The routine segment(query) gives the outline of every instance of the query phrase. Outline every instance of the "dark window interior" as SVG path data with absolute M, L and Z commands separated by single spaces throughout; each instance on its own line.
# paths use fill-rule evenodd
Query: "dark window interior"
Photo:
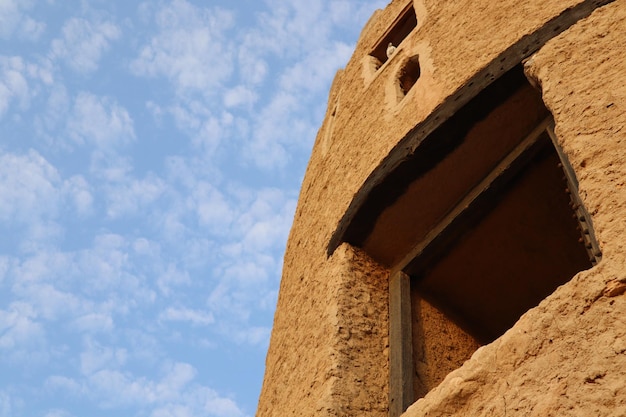
M 458 323 L 483 344 L 491 342 L 511 327 L 524 312 L 535 305 L 578 272 L 592 266 L 586 249 L 579 240 L 581 236 L 576 219 L 572 218 L 573 212 L 562 169 L 558 166 L 560 160 L 548 136 L 545 132 L 539 139 L 535 153 L 521 170 L 497 192 L 477 204 L 476 214 L 448 247 L 426 265 L 411 265 L 408 271 L 420 293 Z
M 382 66 L 387 60 L 386 50 L 390 42 L 397 47 L 411 32 L 417 25 L 417 18 L 411 2 L 403 11 L 392 25 L 388 32 L 384 35 L 370 54 L 370 55 L 378 60 Z
M 398 79 L 399 84 L 403 95 L 406 95 L 416 83 L 420 76 L 421 72 L 419 61 L 419 56 L 414 56 L 407 60 L 401 69 Z

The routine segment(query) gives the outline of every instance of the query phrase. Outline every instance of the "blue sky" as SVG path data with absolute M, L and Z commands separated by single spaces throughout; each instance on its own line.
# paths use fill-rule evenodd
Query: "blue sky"
M 88 0 L 0 0 L 0 373 L 0 417 L 195 416 L 252 416 L 255 412 L 278 289 L 283 252 L 307 159 L 326 107 L 327 91 L 337 68 L 342 67 L 351 54 L 359 32 L 375 8 L 384 7 L 386 0 L 156 0 L 144 1 Z

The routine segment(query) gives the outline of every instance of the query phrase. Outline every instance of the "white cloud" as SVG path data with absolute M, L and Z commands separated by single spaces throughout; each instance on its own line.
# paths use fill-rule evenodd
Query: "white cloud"
M 72 256 L 52 250 L 48 251 L 42 250 L 37 253 L 27 256 L 22 257 L 19 261 L 13 262 L 12 266 L 11 273 L 15 282 L 13 289 L 18 289 L 34 283 L 44 282 L 52 277 L 59 278 L 56 284 L 66 284 L 68 279 L 76 272 Z M 63 274 L 56 276 L 62 270 Z
M 207 182 L 200 182 L 193 188 L 193 193 L 190 197 L 190 202 L 198 217 L 199 224 L 206 227 L 215 234 L 221 231 L 226 232 L 230 223 L 234 220 L 235 213 L 226 200 L 222 192 Z
M 80 355 L 80 369 L 82 374 L 86 376 L 92 375 L 99 371 L 112 368 L 117 369 L 124 365 L 126 363 L 128 355 L 126 349 L 106 347 L 99 344 L 88 338 L 85 349 Z
M 172 293 L 172 289 L 184 285 L 189 285 L 191 281 L 188 271 L 179 269 L 177 266 L 171 263 L 167 265 L 166 270 L 162 272 L 159 276 L 157 280 L 157 285 L 160 291 L 163 295 L 168 296 Z
M 35 20 L 25 14 L 34 6 L 34 1 L 30 0 L 2 0 L 0 3 L 0 38 L 9 39 L 13 34 L 17 34 L 19 38 L 30 40 L 37 40 L 45 29 L 45 24 Z
M 133 249 L 136 254 L 157 258 L 161 252 L 159 243 L 142 237 L 136 239 L 133 243 Z
M 212 116 L 204 120 L 203 124 L 193 139 L 193 144 L 204 150 L 206 155 L 210 157 L 214 156 L 220 145 L 232 137 L 232 131 L 234 119 L 233 115 L 228 112 L 221 112 L 220 116 Z
M 185 308 L 175 308 L 169 307 L 159 315 L 159 320 L 164 321 L 184 322 L 188 322 L 193 325 L 204 326 L 214 323 L 215 319 L 211 313 Z
M 257 305 L 258 298 L 262 296 L 262 291 L 269 291 L 268 274 L 268 265 L 264 265 L 251 261 L 241 261 L 243 262 L 226 267 L 219 283 L 216 288 L 212 290 L 207 301 L 209 307 L 221 316 L 228 315 L 236 321 L 245 322 L 249 319 L 252 311 Z
M 23 156 L 9 153 L 0 154 L 0 193 L 3 197 L 0 201 L 0 222 L 15 222 L 32 223 L 43 217 L 49 217 L 57 211 L 60 198 L 59 191 L 61 180 L 57 170 L 35 151 L 31 150 Z
M 211 240 L 205 237 L 193 235 L 194 236 L 189 238 L 184 246 L 184 253 L 182 256 L 183 266 L 192 270 L 198 270 L 204 268 L 210 268 L 215 260 L 219 252 L 219 248 L 223 243 L 219 241 Z M 214 279 L 213 274 L 210 275 Z
M 11 397 L 6 393 L 2 391 L 0 391 L 0 417 L 13 417 Z
M 291 198 L 282 191 L 275 189 L 263 189 L 251 194 L 241 191 L 236 206 L 236 220 L 230 230 L 234 238 L 221 247 L 222 260 L 215 273 L 219 280 L 207 298 L 207 304 L 214 313 L 219 323 L 225 326 L 220 329 L 240 343 L 264 343 L 268 334 L 267 329 L 251 327 L 247 324 L 254 311 L 271 310 L 275 304 L 276 296 L 276 284 L 280 275 L 282 253 L 295 207 L 295 198 Z M 226 323 L 220 320 L 228 316 Z M 238 326 L 235 331 L 231 326 Z
M 44 386 L 53 391 L 64 391 L 73 396 L 86 397 L 96 401 L 102 408 L 140 407 L 152 416 L 172 416 L 179 417 L 187 415 L 191 416 L 228 417 L 244 417 L 244 414 L 234 400 L 220 395 L 214 389 L 196 383 L 197 370 L 187 363 L 173 363 L 166 366 L 162 378 L 155 380 L 108 368 L 96 369 L 111 358 L 110 352 L 103 350 L 104 362 L 93 356 L 93 372 L 78 380 L 59 375 L 48 377 Z
M 142 76 L 159 77 L 163 76 L 169 79 L 178 93 L 183 95 L 193 92 L 209 95 L 231 76 L 233 55 L 232 46 L 224 32 L 233 26 L 233 17 L 231 13 L 224 10 L 197 7 L 184 0 L 173 0 L 158 10 L 154 18 L 161 32 L 152 38 L 149 44 L 142 48 L 138 58 L 132 63 L 131 67 L 135 74 Z
M 56 410 L 51 410 L 47 412 L 44 416 L 45 417 L 70 417 L 74 416 L 70 413 L 64 410 L 54 409 Z
M 44 108 L 34 115 L 34 126 L 38 137 L 44 140 L 47 145 L 53 147 L 58 150 L 68 151 L 72 150 L 71 141 L 67 141 L 64 135 L 57 134 L 57 129 L 65 124 L 67 117 L 70 112 L 72 101 L 66 88 L 62 83 L 55 83 L 50 87 Z
M 34 315 L 42 320 L 45 320 L 49 322 L 57 320 L 65 316 L 69 316 L 85 308 L 83 301 L 73 294 L 59 289 L 51 284 L 44 282 L 36 282 L 20 281 L 15 284 L 13 290 L 15 294 L 28 301 L 29 308 L 32 309 Z M 42 273 L 47 274 L 44 270 Z
M 242 85 L 240 85 L 226 91 L 224 98 L 224 105 L 229 108 L 236 107 L 241 107 L 250 108 L 258 99 L 258 94 L 253 90 Z
M 244 50 L 254 56 L 261 54 L 272 53 L 283 59 L 288 58 L 292 59 L 300 54 L 313 48 L 321 43 L 323 44 L 328 37 L 329 25 L 319 18 L 323 10 L 320 0 L 295 1 L 285 2 L 278 0 L 268 1 L 268 9 L 259 15 L 259 25 L 249 32 L 244 41 Z
M 121 149 L 111 148 L 102 150 L 97 148 L 91 154 L 89 172 L 96 178 L 103 181 L 104 184 L 121 183 L 128 181 L 132 178 L 132 171 L 134 170 L 133 161 L 130 156 Z
M 45 112 L 40 118 L 45 122 L 45 131 L 53 130 L 66 116 L 70 109 L 70 99 L 66 87 L 61 84 L 57 84 L 52 87 L 47 100 Z
M 242 82 L 248 85 L 256 86 L 267 80 L 270 69 L 266 58 L 261 54 L 259 50 L 255 50 L 256 46 L 254 41 L 245 41 L 247 38 L 255 40 L 255 34 L 249 34 L 244 38 L 244 44 L 239 49 L 237 59 L 239 77 Z M 247 45 L 245 42 L 250 42 Z
M 290 141 L 300 140 L 311 137 L 303 133 L 296 122 L 298 121 L 295 111 L 299 105 L 297 98 L 293 95 L 281 92 L 261 111 L 253 130 L 253 136 L 250 144 L 244 151 L 244 156 L 253 161 L 257 167 L 267 170 L 281 171 L 285 167 L 292 156 L 288 151 L 285 145 Z
M 81 333 L 98 333 L 103 332 L 108 333 L 114 329 L 114 323 L 112 318 L 109 314 L 95 313 L 86 313 L 72 321 L 71 326 L 72 328 Z
M 52 375 L 46 378 L 44 385 L 47 389 L 55 391 L 62 391 L 77 395 L 81 394 L 83 390 L 80 384 L 76 381 L 74 379 L 63 376 L 57 375 Z
M 92 72 L 98 69 L 99 62 L 104 52 L 108 50 L 111 42 L 120 38 L 121 32 L 119 28 L 114 24 L 110 22 L 104 22 L 94 23 L 81 18 L 71 18 L 63 25 L 61 38 L 53 40 L 51 46 L 51 58 L 64 60 L 65 64 L 75 71 L 81 73 L 87 73 Z
M 44 157 L 34 150 L 30 150 L 23 154 L 4 153 L 0 155 L 0 193 L 3 197 L 0 201 L 0 228 L 8 228 L 23 231 L 18 237 L 16 244 L 21 250 L 32 251 L 62 236 L 64 230 L 60 223 L 61 217 L 61 208 L 69 208 L 71 213 L 85 214 L 89 211 L 92 200 L 90 188 L 84 178 L 78 176 L 72 177 L 67 180 L 62 179 L 56 168 L 47 161 Z
M 166 184 L 157 176 L 151 174 L 142 179 L 126 178 L 104 186 L 104 197 L 107 204 L 106 213 L 109 218 L 118 218 L 122 216 L 136 215 L 142 209 L 153 203 L 162 195 L 166 192 Z
M 270 338 L 271 331 L 271 327 L 263 327 L 254 326 L 243 329 L 229 329 L 225 331 L 233 332 L 234 340 L 238 343 L 242 344 L 246 344 L 256 346 L 267 346 Z
M 29 62 L 26 65 L 26 72 L 30 78 L 41 82 L 47 86 L 52 86 L 55 81 L 54 78 L 54 68 L 53 63 L 46 59 L 40 59 L 37 63 Z
M 132 309 L 138 306 L 149 306 L 154 302 L 155 294 L 130 256 L 132 252 L 130 242 L 118 235 L 105 234 L 95 237 L 92 247 L 72 252 L 63 253 L 57 250 L 40 251 L 29 258 L 19 261 L 9 261 L 5 278 L 11 289 L 12 297 L 17 300 L 21 300 L 31 313 L 24 317 L 43 320 L 47 323 L 66 324 L 67 329 L 74 333 L 107 333 L 114 329 L 116 316 L 127 316 Z
M 169 113 L 173 117 L 177 127 L 183 132 L 191 137 L 191 142 L 194 148 L 202 151 L 203 158 L 212 159 L 223 144 L 228 143 L 228 140 L 232 138 L 236 132 L 240 119 L 236 120 L 232 113 L 223 109 L 219 109 L 212 111 L 207 104 L 196 100 L 187 100 L 186 102 L 176 104 L 162 111 Z M 233 105 L 243 105 L 243 103 L 233 103 Z
M 10 269 L 12 260 L 9 257 L 5 256 L 0 256 L 0 284 L 3 284 L 2 283 L 6 277 L 7 273 Z
M 43 327 L 36 319 L 36 312 L 27 303 L 15 302 L 11 304 L 7 310 L 0 310 L 0 350 L 11 351 L 20 351 L 44 340 L 44 331 Z
M 52 325 L 61 325 L 72 333 L 87 334 L 109 333 L 114 327 L 113 314 L 124 314 L 127 308 L 127 297 L 141 299 L 144 290 L 132 278 L 128 278 L 128 288 L 116 295 L 112 295 L 104 299 L 99 298 L 104 288 L 108 288 L 112 285 L 118 285 L 113 280 L 118 276 L 127 276 L 124 272 L 124 262 L 119 253 L 96 253 L 93 249 L 78 253 L 41 252 L 20 263 L 13 262 L 7 275 L 10 279 L 12 297 L 16 300 L 21 300 L 18 305 L 22 306 L 21 311 L 30 312 L 25 317 L 43 324 Z
M 74 210 L 81 216 L 88 214 L 92 212 L 94 198 L 92 194 L 92 188 L 85 179 L 84 177 L 78 175 L 70 178 L 63 183 L 63 193 L 68 195 Z
M 174 363 L 169 371 L 160 383 L 156 386 L 156 390 L 165 398 L 174 396 L 188 385 L 195 377 L 197 373 L 194 367 L 186 363 Z
M 361 2 L 357 3 L 350 0 L 335 0 L 333 1 L 327 2 L 329 9 L 328 13 L 333 24 L 339 28 L 344 27 L 348 27 L 357 28 L 369 19 L 374 9 L 382 9 L 390 2 L 387 0 L 371 0 L 367 2 Z
M 12 102 L 16 101 L 22 110 L 28 106 L 30 99 L 30 89 L 26 77 L 26 65 L 21 57 L 10 57 L 0 56 L 0 120 L 7 111 Z
M 249 329 L 247 322 L 255 310 L 270 311 L 275 304 L 277 280 L 280 274 L 282 253 L 295 207 L 295 197 L 277 189 L 268 188 L 256 191 L 236 184 L 218 186 L 197 178 L 189 165 L 172 164 L 172 173 L 167 180 L 172 193 L 170 204 L 151 219 L 163 236 L 162 245 L 146 238 L 135 239 L 129 247 L 144 264 L 154 263 L 153 267 L 145 273 L 156 277 L 156 284 L 161 296 L 174 299 L 182 291 L 202 285 L 209 290 L 208 304 L 209 312 L 192 303 L 182 306 L 176 306 L 163 310 L 159 316 L 159 321 L 183 321 L 197 325 L 218 324 L 217 328 L 223 328 L 223 322 L 232 323 L 229 333 L 235 334 L 237 326 L 245 333 L 236 337 L 237 341 L 243 343 L 260 343 L 268 333 L 264 330 Z M 163 254 L 173 244 L 180 257 L 177 262 L 162 259 Z M 209 279 L 202 284 L 194 279 L 194 274 L 207 268 L 211 270 Z M 91 262 L 93 268 L 97 263 Z M 136 261 L 129 259 L 130 264 Z
M 261 189 L 255 193 L 255 197 L 238 217 L 237 226 L 240 231 L 244 233 L 241 241 L 246 252 L 256 254 L 266 252 L 282 246 L 287 237 L 295 209 L 296 202 L 295 197 L 287 196 L 284 191 L 276 189 Z
M 280 78 L 280 85 L 283 90 L 293 93 L 297 93 L 300 98 L 306 93 L 326 91 L 337 70 L 345 65 L 353 52 L 353 47 L 344 43 L 338 42 L 329 42 L 326 48 L 319 48 L 313 50 L 301 60 L 289 67 L 285 69 Z
M 201 390 L 196 394 L 203 402 L 203 404 L 199 411 L 205 413 L 209 416 L 220 417 L 243 417 L 244 414 L 233 400 L 229 398 L 220 397 L 215 391 L 206 388 Z
M 135 275 L 129 255 L 130 240 L 121 235 L 110 233 L 96 236 L 93 243 L 93 247 L 76 253 L 73 263 L 78 269 L 77 273 L 72 277 L 76 279 L 80 278 L 80 284 L 86 296 L 96 297 L 114 290 L 117 295 L 119 304 L 124 301 L 134 304 L 151 300 L 154 296 L 147 288 L 141 277 Z M 123 311 L 130 306 L 120 305 L 116 306 Z
M 166 405 L 168 406 L 161 407 L 155 410 L 151 413 L 150 417 L 194 417 L 193 411 L 188 406 L 176 405 Z
M 37 21 L 29 17 L 24 17 L 19 27 L 19 34 L 22 38 L 33 41 L 38 40 L 46 28 L 46 24 L 43 22 Z
M 81 92 L 75 97 L 67 125 L 67 130 L 70 137 L 78 144 L 89 144 L 104 152 L 110 152 L 128 143 L 135 138 L 133 121 L 126 109 L 118 104 L 115 100 L 108 97 L 102 97 L 86 92 Z

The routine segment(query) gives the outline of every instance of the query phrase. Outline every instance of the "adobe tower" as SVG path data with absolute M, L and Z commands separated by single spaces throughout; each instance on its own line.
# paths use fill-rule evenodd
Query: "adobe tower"
M 626 416 L 626 0 L 393 0 L 385 9 L 376 11 L 362 32 L 352 59 L 336 76 L 330 91 L 327 114 L 317 137 L 303 183 L 285 257 L 280 291 L 257 417 L 316 416 L 418 417 L 424 416 Z

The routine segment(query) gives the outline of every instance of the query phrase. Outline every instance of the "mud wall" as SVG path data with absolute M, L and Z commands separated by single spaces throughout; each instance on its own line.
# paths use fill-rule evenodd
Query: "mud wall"
M 461 0 L 453 2 L 393 0 L 386 9 L 376 12 L 364 29 L 353 56 L 345 69 L 338 72 L 330 93 L 328 111 L 318 135 L 306 174 L 287 247 L 277 309 L 257 416 L 387 416 L 388 375 L 387 304 L 388 271 L 359 250 L 342 243 L 329 258 L 327 251 L 331 237 L 358 191 L 401 140 L 478 76 L 496 76 L 483 71 L 502 56 L 502 52 L 523 41 L 533 46 L 532 34 L 567 10 L 589 2 L 570 0 L 539 1 L 535 0 Z M 539 415 L 625 415 L 626 394 L 623 382 L 626 376 L 626 272 L 625 263 L 626 175 L 626 49 L 622 45 L 626 35 L 626 1 L 618 0 L 584 18 L 544 45 L 526 62 L 526 71 L 542 90 L 544 102 L 555 118 L 557 134 L 578 175 L 582 197 L 591 214 L 604 257 L 598 266 L 577 276 L 528 313 L 500 339 L 479 349 L 465 365 L 447 376 L 445 381 L 407 411 L 406 416 L 469 415 Z M 390 59 L 377 69 L 370 53 L 409 2 L 415 8 L 418 24 Z M 409 58 L 419 56 L 420 78 L 404 97 L 397 81 Z

